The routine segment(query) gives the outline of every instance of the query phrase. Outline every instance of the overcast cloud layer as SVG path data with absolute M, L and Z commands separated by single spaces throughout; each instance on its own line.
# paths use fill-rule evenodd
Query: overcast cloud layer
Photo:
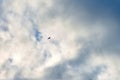
M 120 0 L 0 0 L 0 80 L 120 80 L 120 40 L 120 22 L 119 24 L 120 18 Z M 52 39 L 48 39 L 49 36 Z

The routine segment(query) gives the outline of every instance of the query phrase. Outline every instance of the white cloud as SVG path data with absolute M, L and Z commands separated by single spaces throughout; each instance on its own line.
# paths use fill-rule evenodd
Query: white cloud
M 38 3 L 37 1 L 32 3 L 31 1 L 22 1 L 16 0 L 18 1 L 6 1 L 4 7 L 4 13 L 7 18 L 6 19 L 8 20 L 8 24 L 9 32 L 6 33 L 6 34 L 6 36 L 4 32 L 1 32 L 1 36 L 2 40 L 7 41 L 5 40 L 9 38 L 7 35 L 12 35 L 12 39 L 5 45 L 0 49 L 1 57 L 1 67 L 5 62 L 5 61 L 9 59 L 10 58 L 14 61 L 10 63 L 18 68 L 18 71 L 22 69 L 24 69 L 21 71 L 21 75 L 28 78 L 31 77 L 36 78 L 41 76 L 45 69 L 51 67 L 60 63 L 65 59 L 69 59 L 73 57 L 74 57 L 75 54 L 74 54 L 78 48 L 75 42 L 74 41 L 75 33 L 74 31 L 69 29 L 69 27 L 67 28 L 65 28 L 65 22 L 61 21 L 60 21 L 59 17 L 58 20 L 53 20 L 49 22 L 44 22 L 44 26 L 39 23 L 32 23 L 30 19 L 29 21 L 29 17 L 31 17 L 33 12 L 26 16 L 24 16 L 24 12 L 26 5 L 26 3 L 31 7 L 39 9 L 41 9 L 39 5 L 38 7 Z M 30 36 L 34 35 L 31 33 L 34 26 L 32 25 L 34 24 L 38 25 L 38 27 L 41 33 L 42 33 L 43 39 L 42 41 L 37 43 L 37 46 L 34 41 L 33 42 Z M 49 7 L 52 6 L 52 1 L 40 1 L 40 3 L 44 3 L 42 4 L 47 6 L 40 12 L 42 12 L 47 11 Z M 12 77 L 7 75 L 5 75 L 5 78 L 13 78 L 14 75 L 16 75 L 11 72 L 7 70 L 3 70 L 2 66 L 1 69 L 1 73 L 5 72 L 4 74 L 8 73 L 12 75 Z M 41 56 L 45 55 L 45 53 L 46 49 L 49 53 L 46 53 L 50 55 L 50 57 L 43 62 L 42 63 L 42 58 Z M 38 17 L 38 21 L 42 15 L 38 13 L 38 14 L 35 12 L 38 16 L 36 18 Z M 59 45 L 56 45 L 51 42 L 54 42 L 55 41 L 59 43 Z M 47 39 L 50 35 L 52 39 L 51 40 L 47 40 Z M 7 48 L 9 49 L 5 50 L 7 46 Z M 37 71 L 39 73 L 36 73 L 36 69 Z M 22 22 L 22 20 L 24 21 L 26 22 Z M 21 22 L 23 23 L 25 24 L 21 24 Z M 11 66 L 10 71 L 12 68 Z M 52 21 L 52 25 L 51 23 Z M 69 57 L 68 55 L 69 53 Z M 10 66 L 9 64 L 8 66 Z M 15 70 L 14 72 L 16 72 Z M 7 38 L 4 38 L 5 37 Z M 70 49 L 71 48 L 73 49 Z M 37 74 L 34 74 L 35 73 Z
M 98 80 L 110 80 L 119 79 L 120 78 L 116 75 L 120 73 L 118 72 L 119 68 L 117 67 L 119 62 L 118 61 L 115 65 L 114 63 L 120 59 L 117 58 L 114 62 L 113 58 L 107 57 L 107 58 L 102 55 L 99 57 L 98 53 L 94 52 L 94 47 L 99 47 L 99 46 L 104 37 L 108 32 L 104 24 L 100 23 L 102 21 L 95 22 L 95 24 L 85 25 L 82 22 L 76 23 L 72 17 L 66 18 L 63 15 L 65 14 L 58 14 L 60 15 L 53 18 L 52 19 L 52 15 L 50 15 L 51 11 L 55 14 L 57 14 L 57 9 L 61 9 L 60 11 L 58 10 L 58 12 L 62 13 L 61 10 L 62 12 L 62 7 L 57 7 L 56 2 L 55 0 L 46 0 L 48 1 L 42 0 L 13 0 L 15 1 L 10 0 L 8 1 L 4 1 L 3 10 L 4 8 L 3 13 L 8 22 L 8 23 L 4 24 L 0 23 L 3 25 L 7 25 L 8 27 L 8 32 L 0 31 L 0 75 L 0 79 L 4 78 L 5 79 L 20 77 L 23 78 L 45 78 L 46 75 L 49 74 L 49 69 L 52 68 L 54 69 L 55 66 L 59 66 L 61 64 L 67 63 L 65 66 L 67 70 L 65 72 L 64 78 L 62 79 L 66 79 L 70 76 L 71 76 L 71 80 L 81 79 L 85 79 L 86 75 L 94 75 L 94 68 L 96 72 L 96 66 L 103 65 L 107 66 L 107 70 L 104 71 L 106 72 L 101 72 L 100 74 L 96 75 Z M 72 60 L 73 61 L 79 58 L 79 54 L 80 55 L 80 59 L 82 54 L 84 59 L 85 58 L 86 62 L 82 62 L 82 59 L 80 64 L 79 60 L 78 62 L 78 67 L 74 68 L 75 65 L 72 65 L 68 63 L 68 62 Z M 42 37 L 40 41 L 36 41 L 34 33 L 33 28 L 36 28 L 40 32 Z M 56 9 L 52 11 L 52 7 L 56 7 Z M 13 59 L 11 60 L 13 61 L 8 63 L 9 59 Z M 4 68 L 3 65 L 8 65 Z M 113 75 L 111 77 L 107 76 L 109 75 Z M 49 40 L 48 37 L 52 37 Z M 98 42 L 100 44 L 95 44 Z M 79 68 L 81 68 L 82 66 L 83 70 Z M 84 57 L 87 55 L 88 57 Z M 103 60 L 105 59 L 106 61 Z M 7 67 L 8 69 L 5 68 Z

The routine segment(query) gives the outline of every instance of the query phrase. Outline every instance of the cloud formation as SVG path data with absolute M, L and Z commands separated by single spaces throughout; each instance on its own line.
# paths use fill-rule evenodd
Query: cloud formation
M 120 11 L 119 8 L 120 8 L 119 4 L 120 4 L 119 0 L 112 1 L 112 0 L 106 1 L 108 0 L 91 0 L 93 1 L 85 0 L 46 0 L 48 1 L 42 0 L 30 0 L 32 1 L 26 0 L 7 0 L 5 1 L 1 0 L 0 3 L 0 79 L 4 79 L 9 80 L 7 79 L 18 80 L 24 80 L 28 79 L 29 80 L 33 79 L 44 80 L 102 80 L 120 80 L 119 74 L 120 76 L 119 53 L 120 49 L 119 38 L 120 40 L 119 33 L 119 21 L 120 17 L 119 15 Z M 52 39 L 48 39 L 49 36 Z

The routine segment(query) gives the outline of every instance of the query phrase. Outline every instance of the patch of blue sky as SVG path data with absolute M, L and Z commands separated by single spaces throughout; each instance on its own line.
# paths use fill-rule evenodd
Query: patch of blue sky
M 43 37 L 41 32 L 36 28 L 33 28 L 34 35 L 35 39 L 37 42 L 41 41 Z

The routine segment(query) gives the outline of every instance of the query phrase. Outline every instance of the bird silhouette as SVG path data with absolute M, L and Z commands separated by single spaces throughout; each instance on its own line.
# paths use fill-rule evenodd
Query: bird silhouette
M 51 37 L 48 37 L 48 39 L 51 39 Z

